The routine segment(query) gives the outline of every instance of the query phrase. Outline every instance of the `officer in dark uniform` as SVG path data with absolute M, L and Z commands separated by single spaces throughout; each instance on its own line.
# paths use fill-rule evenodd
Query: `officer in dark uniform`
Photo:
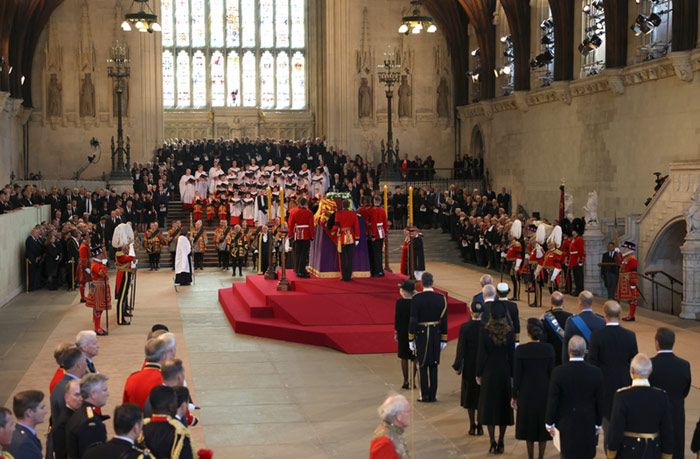
M 154 415 L 144 421 L 143 435 L 146 446 L 156 458 L 185 459 L 193 459 L 194 455 L 191 443 L 189 430 L 179 421 L 173 418 L 177 412 L 177 396 L 174 388 L 166 386 L 157 386 L 149 393 Z
M 552 345 L 555 351 L 555 366 L 562 365 L 562 352 L 566 322 L 572 314 L 563 309 L 563 293 L 556 291 L 552 293 L 550 301 L 552 308 L 544 314 L 542 320 L 546 338 L 546 342 Z
M 423 272 L 421 279 L 423 286 L 423 291 L 415 295 L 411 301 L 411 313 L 409 325 L 409 347 L 416 352 L 419 368 L 421 391 L 420 402 L 435 402 L 438 383 L 438 368 L 441 350 L 446 348 L 448 327 L 447 320 L 447 301 L 445 296 L 433 290 L 433 277 L 431 273 Z
M 105 405 L 108 397 L 107 384 L 107 377 L 102 374 L 88 374 L 81 378 L 81 394 L 84 400 L 81 406 L 73 415 L 66 426 L 67 440 L 67 449 L 68 457 L 73 459 L 83 458 L 89 448 L 107 441 L 107 434 L 104 422 L 110 417 L 99 413 L 99 408 Z
M 143 417 L 139 406 L 132 404 L 124 404 L 115 408 L 114 415 L 114 426 L 115 436 L 107 442 L 95 446 L 89 449 L 83 457 L 83 459 L 148 459 L 153 457 L 148 450 L 144 450 L 138 447 L 136 442 L 141 434 L 143 427 Z
M 632 385 L 618 390 L 614 397 L 611 421 L 608 435 L 607 458 L 662 459 L 671 459 L 673 451 L 673 429 L 670 402 L 668 396 L 663 390 L 651 387 L 648 379 L 652 371 L 652 361 L 644 354 L 637 354 L 633 359 L 630 366 L 630 374 L 633 380 Z

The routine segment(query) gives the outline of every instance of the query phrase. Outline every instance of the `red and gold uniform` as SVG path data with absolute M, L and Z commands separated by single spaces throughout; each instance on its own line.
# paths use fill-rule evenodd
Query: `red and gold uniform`
M 151 230 L 150 229 L 145 232 L 143 238 L 143 246 L 149 257 L 150 270 L 158 270 L 159 268 L 160 259 L 162 248 L 166 241 L 166 239 L 158 228 Z
M 106 333 L 100 326 L 100 319 L 103 311 L 111 309 L 111 294 L 108 279 L 108 267 L 100 261 L 93 260 L 91 267 L 91 279 L 88 295 L 86 301 L 86 306 L 93 309 L 93 320 L 95 332 L 99 335 L 106 335 Z
M 544 283 L 544 272 L 543 268 L 545 252 L 541 244 L 535 241 L 531 246 L 532 248 L 529 253 L 529 268 L 532 274 L 532 280 L 535 296 L 534 303 L 529 306 L 541 306 L 542 298 L 542 287 Z
M 638 274 L 637 270 L 638 262 L 637 258 L 633 252 L 628 252 L 623 257 L 620 265 L 616 296 L 617 301 L 628 301 L 630 308 L 628 319 L 634 319 L 637 305 L 637 300 L 640 296 L 638 288 Z
M 562 269 L 564 274 L 563 285 L 565 293 L 571 292 L 571 285 L 572 281 L 571 277 L 572 273 L 569 267 L 569 262 L 571 246 L 571 237 L 564 237 L 562 244 L 561 249 L 563 256 L 563 264 Z
M 204 210 L 204 205 L 203 200 L 200 196 L 196 196 L 193 202 L 193 217 L 194 221 L 197 221 L 202 219 L 203 212 Z
M 584 239 L 580 236 L 576 235 L 571 240 L 569 252 L 568 265 L 569 269 L 571 270 L 575 286 L 575 294 L 580 293 L 584 288 L 583 283 L 584 279 L 583 272 L 583 267 L 585 260 L 585 246 Z
M 314 236 L 314 217 L 311 211 L 305 206 L 299 206 L 290 211 L 288 224 L 289 232 L 289 237 L 293 238 L 294 268 L 296 275 L 300 277 L 308 277 L 309 275 L 306 269 L 309 257 L 310 243 Z
M 560 276 L 564 259 L 562 251 L 559 249 L 554 248 L 547 251 L 543 261 L 543 267 L 547 277 L 545 280 L 550 286 L 550 293 L 559 289 L 560 281 Z
M 357 213 L 351 210 L 342 210 L 336 212 L 334 216 L 334 231 L 337 235 L 338 241 L 339 261 L 341 273 L 341 277 L 343 281 L 350 281 L 352 277 L 352 267 L 354 248 L 360 237 L 360 228 Z
M 129 293 L 133 279 L 133 271 L 132 264 L 136 258 L 128 254 L 128 248 L 124 248 L 116 252 L 115 261 L 117 272 L 115 287 L 115 299 L 117 302 L 117 320 L 119 325 L 128 325 L 126 318 L 131 316 L 129 310 L 131 305 L 129 303 Z
M 225 198 L 222 198 L 218 206 L 218 217 L 219 221 L 227 221 L 228 209 L 228 207 L 227 202 Z
M 91 279 L 90 273 L 87 271 L 90 267 L 90 249 L 88 241 L 84 240 L 80 245 L 79 250 L 79 259 L 77 269 L 77 278 L 79 282 L 79 287 L 81 299 L 81 302 L 86 302 L 85 289 L 85 285 L 89 283 Z
M 206 208 L 206 220 L 210 225 L 214 220 L 218 206 L 218 201 L 215 196 L 208 197 Z
M 386 213 L 383 207 L 375 206 L 370 208 L 371 210 L 367 224 L 367 233 L 371 248 L 370 255 L 370 259 L 371 275 L 379 277 L 384 276 L 383 265 L 383 261 L 382 257 L 385 239 L 388 229 L 388 221 Z
M 55 387 L 61 380 L 64 377 L 65 373 L 64 369 L 62 367 L 58 367 L 50 383 L 49 387 L 50 389 L 49 394 L 52 392 Z
M 140 370 L 133 373 L 127 378 L 124 388 L 123 395 L 123 399 L 122 403 L 133 403 L 143 408 L 148 397 L 153 388 L 162 384 L 161 364 L 148 361 Z

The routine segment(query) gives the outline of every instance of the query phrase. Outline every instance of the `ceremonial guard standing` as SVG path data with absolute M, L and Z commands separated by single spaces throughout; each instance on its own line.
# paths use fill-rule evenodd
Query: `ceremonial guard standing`
M 115 299 L 117 302 L 117 321 L 119 325 L 128 325 L 131 323 L 125 319 L 131 317 L 130 309 L 134 306 L 129 304 L 129 296 L 133 281 L 134 271 L 136 268 L 136 259 L 131 253 L 131 245 L 134 239 L 133 231 L 131 227 L 128 223 L 123 223 L 116 228 L 113 237 L 112 244 L 117 250 L 115 257 L 115 262 L 117 273 L 115 288 Z
M 228 205 L 227 192 L 223 191 L 219 202 L 218 211 L 218 216 L 219 222 L 227 222 Z
M 172 270 L 176 269 L 175 268 L 175 262 L 177 245 L 177 241 L 179 236 L 181 232 L 181 221 L 179 220 L 174 221 L 170 230 L 168 231 L 167 236 L 168 250 L 170 254 L 172 263 Z
M 101 249 L 98 249 L 90 267 L 90 272 L 91 280 L 86 301 L 86 306 L 93 309 L 93 318 L 94 330 L 98 336 L 106 336 L 107 332 L 100 326 L 100 322 L 103 311 L 111 309 L 111 295 L 108 277 L 108 272 L 107 259 L 102 257 L 106 256 Z
M 218 253 L 218 266 L 224 270 L 228 269 L 229 263 L 229 254 L 227 248 L 227 240 L 231 227 L 227 223 L 226 218 L 220 221 L 219 227 L 214 231 L 214 240 Z
M 343 281 L 351 281 L 353 269 L 353 261 L 354 247 L 359 244 L 360 233 L 359 222 L 357 213 L 351 210 L 351 201 L 344 199 L 343 204 L 344 210 L 336 211 L 333 218 L 328 221 L 333 223 L 333 230 L 337 237 L 337 244 L 339 255 L 339 262 L 341 273 L 341 277 Z
M 369 244 L 371 246 L 370 257 L 371 267 L 373 268 L 372 275 L 376 277 L 380 277 L 384 276 L 383 260 L 382 258 L 385 239 L 388 231 L 388 219 L 385 211 L 382 205 L 382 198 L 379 196 L 375 196 L 368 228 Z
M 313 213 L 307 208 L 308 202 L 305 197 L 300 197 L 297 202 L 298 206 L 290 212 L 288 224 L 289 228 L 289 235 L 294 238 L 293 246 L 294 256 L 294 269 L 297 276 L 302 278 L 309 277 L 306 267 L 308 265 L 310 242 L 313 238 L 314 234 L 314 226 Z
M 202 197 L 198 194 L 197 194 L 194 199 L 193 204 L 193 217 L 194 221 L 198 221 L 202 219 L 204 208 L 204 202 Z
M 636 246 L 633 242 L 626 241 L 622 244 L 624 249 L 620 266 L 616 297 L 617 302 L 627 301 L 629 304 L 629 315 L 621 320 L 628 321 L 635 321 L 635 314 L 637 306 L 637 300 L 640 295 L 638 288 L 638 277 L 637 268 L 638 262 L 635 254 Z
M 563 258 L 563 252 L 559 249 L 562 243 L 562 230 L 560 226 L 555 226 L 548 240 L 548 249 L 545 255 L 543 263 L 543 268 L 545 271 L 545 278 L 549 288 L 549 292 L 552 293 L 560 290 L 560 273 L 562 272 Z
M 512 300 L 515 301 L 519 300 L 520 286 L 520 278 L 524 257 L 524 249 L 521 238 L 522 238 L 522 222 L 519 220 L 514 220 L 510 229 L 510 243 L 507 249 L 506 256 L 506 260 L 510 265 L 509 269 L 511 278 L 513 285 L 513 295 Z
M 91 281 L 90 272 L 90 265 L 91 247 L 90 249 L 91 237 L 89 232 L 85 234 L 85 235 L 79 249 L 79 258 L 77 270 L 77 274 L 79 282 L 79 287 L 81 299 L 80 303 L 86 303 L 85 286 Z
M 574 295 L 577 296 L 580 292 L 584 290 L 584 277 L 583 268 L 585 260 L 585 243 L 582 237 L 584 229 L 584 223 L 582 219 L 578 218 L 572 221 L 572 238 L 570 244 L 568 266 L 571 271 L 575 286 Z
M 610 426 L 607 440 L 607 457 L 613 459 L 617 457 L 622 458 L 647 459 L 671 459 L 673 454 L 673 429 L 670 403 L 668 396 L 663 390 L 651 387 L 648 379 L 652 372 L 652 361 L 644 354 L 637 354 L 632 361 L 630 367 L 630 374 L 632 378 L 632 385 L 618 390 L 614 397 Z
M 372 204 L 372 197 L 368 195 L 364 195 L 362 198 L 362 206 L 357 210 L 357 214 L 363 218 L 363 222 L 366 230 L 366 242 L 368 250 L 370 273 L 373 278 L 377 272 L 376 269 L 375 262 L 373 254 L 374 248 L 371 231 L 372 223 L 374 216 Z
M 149 230 L 145 232 L 143 242 L 144 247 L 149 257 L 149 266 L 151 271 L 157 271 L 159 268 L 160 259 L 163 242 L 163 238 L 157 222 L 152 222 L 150 226 Z
M 537 228 L 535 235 L 535 241 L 532 246 L 532 250 L 529 254 L 529 258 L 530 268 L 533 273 L 532 280 L 534 291 L 534 303 L 529 305 L 531 307 L 542 307 L 542 289 L 544 281 L 543 270 L 545 251 L 542 245 L 545 243 L 546 237 L 546 225 L 542 223 Z
M 191 238 L 192 251 L 194 254 L 194 269 L 203 269 L 203 264 L 204 254 L 206 250 L 207 238 L 206 231 L 201 220 L 197 220 L 195 224 L 194 230 L 191 234 L 190 238 Z
M 228 242 L 229 251 L 231 256 L 231 263 L 233 271 L 232 276 L 236 276 L 236 268 L 239 272 L 239 276 L 242 276 L 242 269 L 245 263 L 247 256 L 247 249 L 245 243 L 244 234 L 240 225 L 235 225 L 233 233 L 230 234 Z
M 448 338 L 447 307 L 447 301 L 444 295 L 438 293 L 433 290 L 433 277 L 431 273 L 425 271 L 421 278 L 423 286 L 423 291 L 414 295 L 411 301 L 411 313 L 409 325 L 409 348 L 416 352 L 419 369 L 421 392 L 420 402 L 435 402 L 438 383 L 438 367 L 440 360 L 440 352 L 446 347 Z

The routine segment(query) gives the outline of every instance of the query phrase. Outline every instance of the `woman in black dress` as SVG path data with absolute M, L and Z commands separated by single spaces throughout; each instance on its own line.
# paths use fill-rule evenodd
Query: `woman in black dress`
M 461 383 L 461 400 L 460 405 L 468 411 L 469 423 L 468 434 L 472 436 L 476 435 L 483 436 L 483 426 L 476 421 L 476 411 L 478 407 L 480 388 L 476 381 L 476 369 L 479 338 L 483 325 L 481 320 L 482 312 L 482 303 L 473 302 L 471 308 L 471 319 L 461 326 L 460 331 L 455 360 L 453 366 L 456 372 L 462 376 Z
M 414 389 L 416 385 L 415 381 L 417 369 L 415 365 L 415 358 L 413 353 L 409 348 L 409 342 L 408 338 L 411 304 L 411 299 L 415 290 L 414 282 L 407 279 L 400 286 L 400 293 L 401 297 L 396 301 L 395 310 L 395 339 L 398 344 L 398 358 L 401 359 L 401 364 L 404 380 L 402 389 L 409 389 L 409 361 L 414 362 L 412 363 L 413 371 L 412 382 Z
M 504 454 L 504 438 L 507 426 L 513 424 L 513 411 L 511 405 L 511 383 L 514 346 L 515 341 L 512 326 L 507 316 L 506 306 L 499 302 L 492 302 L 489 320 L 485 325 L 480 335 L 477 359 L 476 380 L 481 385 L 478 408 L 478 417 L 479 423 L 487 426 L 491 445 L 488 452 L 496 454 Z M 498 443 L 495 439 L 495 426 L 499 426 L 499 432 Z M 495 287 L 486 285 L 485 290 L 490 286 L 495 297 Z
M 513 390 L 513 407 L 517 410 L 516 421 L 516 439 L 526 441 L 528 455 L 528 459 L 534 459 L 534 443 L 539 442 L 538 454 L 539 459 L 544 459 L 546 442 L 552 438 L 545 429 L 545 414 L 550 376 L 555 364 L 555 352 L 551 345 L 545 341 L 545 333 L 541 321 L 535 318 L 529 318 L 527 325 L 527 331 L 531 341 L 518 347 L 514 353 Z

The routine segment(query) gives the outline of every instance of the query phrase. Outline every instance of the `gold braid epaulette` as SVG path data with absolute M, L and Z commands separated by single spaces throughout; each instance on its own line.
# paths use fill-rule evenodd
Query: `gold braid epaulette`
M 169 417 L 167 422 L 175 429 L 174 440 L 173 445 L 171 451 L 171 458 L 179 458 L 181 453 L 184 446 L 185 439 L 190 436 L 190 431 L 179 422 Z

